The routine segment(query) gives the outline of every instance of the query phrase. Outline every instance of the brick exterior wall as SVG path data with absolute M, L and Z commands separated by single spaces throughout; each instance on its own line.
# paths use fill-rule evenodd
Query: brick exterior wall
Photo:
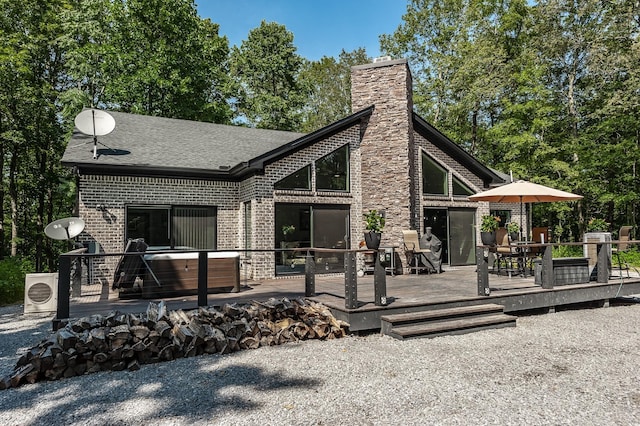
M 360 126 L 354 126 L 265 167 L 265 175 L 256 175 L 239 182 L 208 181 L 204 180 L 139 177 L 86 175 L 79 178 L 79 214 L 85 221 L 86 227 L 80 238 L 83 242 L 98 241 L 104 253 L 118 253 L 123 251 L 125 246 L 125 212 L 128 205 L 176 205 L 215 206 L 217 210 L 217 250 L 258 249 L 272 250 L 274 246 L 274 203 L 299 203 L 349 205 L 351 217 L 361 217 L 362 212 L 359 201 L 360 190 L 359 167 Z M 347 144 L 350 148 L 350 191 L 343 192 L 316 191 L 315 186 L 309 191 L 274 191 L 274 183 L 295 171 Z M 274 277 L 274 254 L 254 252 L 247 263 L 249 276 L 258 279 Z M 109 257 L 102 261 L 95 261 L 93 267 L 94 279 L 111 283 L 118 257 Z M 251 205 L 250 245 L 245 245 L 245 205 L 248 201 Z M 352 230 L 352 247 L 356 247 L 361 238 Z M 107 207 L 105 211 L 97 209 L 99 205 Z
M 211 206 L 217 207 L 217 248 L 221 250 L 239 248 L 239 234 L 237 225 L 239 220 L 238 195 L 239 184 L 234 182 L 205 181 L 185 179 L 86 175 L 79 178 L 79 214 L 85 222 L 85 229 L 81 236 L 81 241 L 97 241 L 105 253 L 118 253 L 123 251 L 125 246 L 125 213 L 127 205 L 178 205 Z M 111 281 L 118 258 L 109 256 L 103 263 L 94 262 L 94 279 Z M 98 209 L 98 205 L 106 206 L 106 210 L 102 211 Z
M 240 182 L 212 181 L 188 179 L 84 175 L 79 177 L 79 214 L 85 221 L 86 227 L 81 237 L 84 241 L 98 241 L 106 253 L 122 252 L 125 245 L 125 211 L 127 205 L 176 205 L 215 206 L 217 210 L 217 249 L 222 250 L 250 249 L 257 250 L 272 250 L 275 244 L 275 203 L 290 203 L 334 205 L 348 205 L 350 214 L 350 247 L 355 250 L 363 238 L 364 226 L 363 213 L 371 209 L 385 210 L 387 222 L 383 234 L 382 245 L 402 245 L 402 229 L 417 229 L 421 234 L 425 207 L 476 209 L 476 223 L 480 223 L 481 216 L 489 213 L 489 203 L 470 202 L 463 198 L 425 196 L 422 192 L 422 152 L 426 153 L 453 176 L 475 191 L 483 191 L 483 182 L 469 170 L 463 167 L 448 153 L 441 150 L 413 129 L 412 111 L 413 107 L 411 74 L 406 59 L 352 67 L 352 103 L 354 112 L 375 104 L 375 108 L 369 119 L 326 138 L 265 166 L 264 173 L 249 177 Z M 350 156 L 349 165 L 350 173 L 349 190 L 345 192 L 318 191 L 315 186 L 314 162 L 344 145 L 349 145 Z M 256 279 L 271 278 L 275 276 L 275 258 L 273 253 L 253 252 L 243 257 L 243 272 Z M 273 190 L 276 182 L 307 165 L 311 165 L 311 190 L 295 191 Z M 94 265 L 94 277 L 110 283 L 117 258 L 111 257 Z M 520 220 L 515 207 L 510 204 L 497 207 L 513 210 L 513 220 Z M 250 230 L 248 244 L 245 239 L 247 224 Z M 452 179 L 449 177 L 449 193 L 452 194 Z M 97 205 L 106 205 L 106 211 L 98 210 Z

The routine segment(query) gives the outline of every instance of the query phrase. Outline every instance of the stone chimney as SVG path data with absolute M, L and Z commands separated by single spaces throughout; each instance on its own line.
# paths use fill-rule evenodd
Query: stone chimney
M 406 59 L 394 60 L 387 58 L 378 58 L 374 63 L 352 67 L 352 111 L 357 111 L 375 104 L 372 115 L 364 130 L 361 144 L 362 210 L 364 214 L 372 209 L 384 210 L 386 218 L 382 244 L 397 244 L 402 242 L 402 229 L 411 229 L 413 209 L 412 194 L 414 194 L 414 172 L 415 168 L 412 117 L 413 104 L 412 95 L 412 78 Z

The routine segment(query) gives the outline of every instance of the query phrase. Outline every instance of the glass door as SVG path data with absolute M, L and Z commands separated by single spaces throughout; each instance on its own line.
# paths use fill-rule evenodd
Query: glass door
M 349 225 L 349 205 L 343 205 L 334 206 L 324 205 L 291 204 L 277 203 L 275 207 L 275 237 L 276 249 L 285 249 L 276 255 L 276 275 L 297 274 L 303 274 L 305 265 L 303 254 L 294 252 L 290 249 L 301 247 L 334 248 L 343 249 L 350 246 L 349 239 L 350 230 Z M 344 255 L 340 253 L 315 253 L 316 273 L 329 272 L 342 272 L 344 268 Z
M 450 265 L 454 266 L 459 265 L 469 265 L 475 263 L 475 249 L 476 243 L 475 220 L 475 210 L 471 209 L 449 209 L 449 247 Z
M 423 235 L 427 227 L 432 227 L 432 234 L 439 238 L 442 243 L 442 263 L 449 264 L 449 243 L 448 220 L 447 209 L 424 208 L 424 227 L 422 231 Z
M 313 231 L 312 235 L 313 247 L 343 249 L 349 247 L 349 211 L 348 206 L 329 207 L 313 206 Z M 316 268 L 317 272 L 344 272 L 344 253 L 316 253 Z

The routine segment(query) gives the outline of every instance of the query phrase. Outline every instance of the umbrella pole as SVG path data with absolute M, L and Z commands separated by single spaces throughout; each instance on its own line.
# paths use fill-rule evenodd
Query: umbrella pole
M 524 241 L 523 234 L 523 197 L 524 196 L 520 195 L 520 240 L 523 241 Z

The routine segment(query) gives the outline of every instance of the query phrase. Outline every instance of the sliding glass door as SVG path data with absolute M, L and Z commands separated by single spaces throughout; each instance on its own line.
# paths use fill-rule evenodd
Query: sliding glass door
M 291 249 L 303 247 L 332 248 L 343 249 L 349 247 L 349 206 L 343 205 L 336 206 L 328 205 L 293 204 L 277 203 L 275 207 L 275 248 L 284 250 L 276 255 L 276 273 L 279 275 L 304 273 L 304 265 L 305 261 L 303 253 L 295 252 Z M 340 253 L 317 253 L 314 258 L 317 272 L 343 272 L 344 256 Z
M 475 222 L 475 209 L 451 208 L 424 208 L 424 224 L 423 233 L 427 227 L 432 227 L 432 233 L 440 239 L 443 245 L 443 252 L 442 257 L 443 263 L 449 263 L 451 266 L 475 264 L 475 247 L 476 243 Z

